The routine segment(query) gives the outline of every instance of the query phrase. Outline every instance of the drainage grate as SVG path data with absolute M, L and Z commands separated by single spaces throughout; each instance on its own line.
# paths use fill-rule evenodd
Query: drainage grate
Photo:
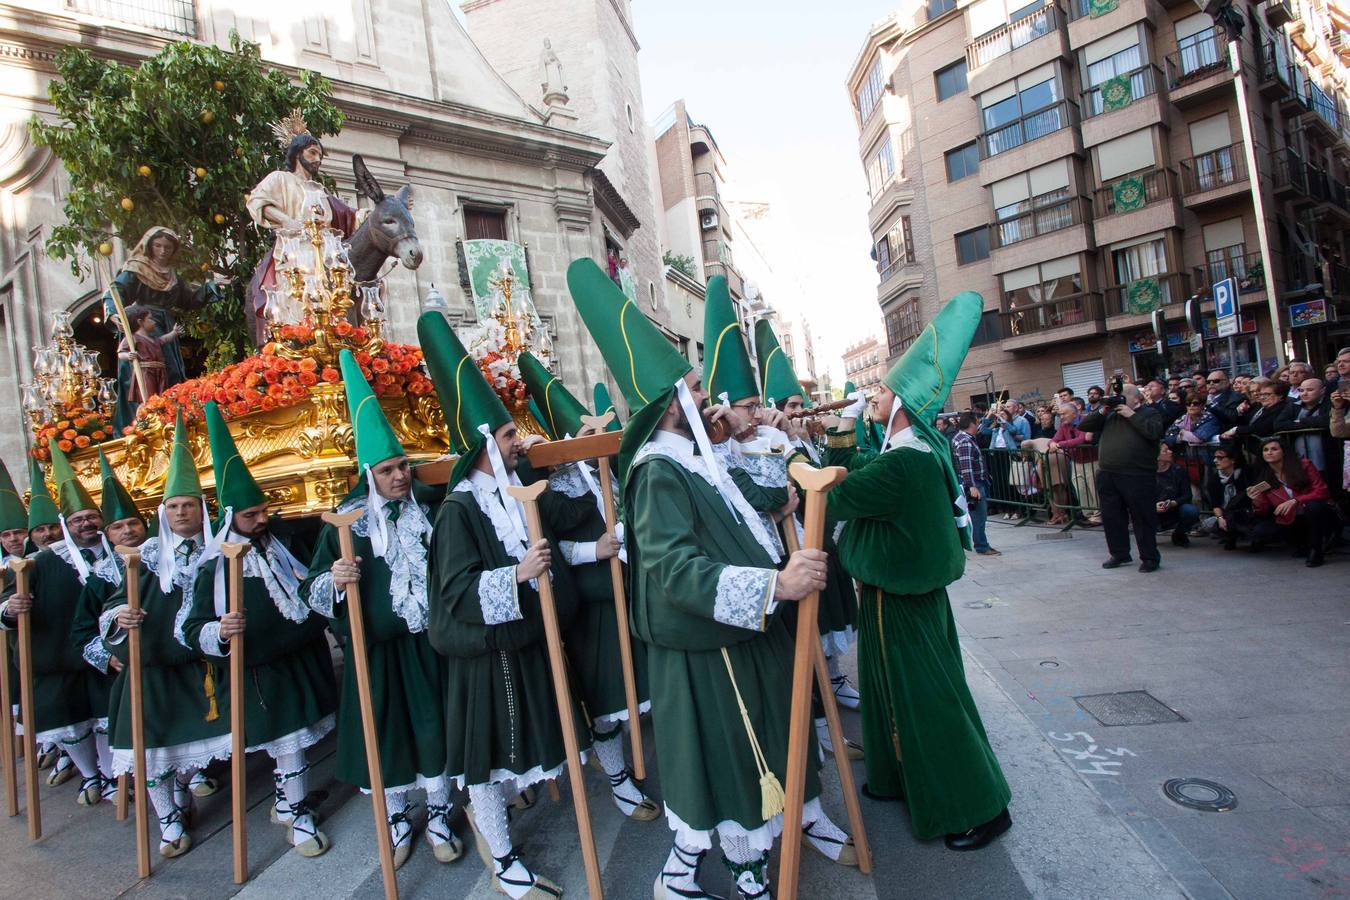
M 1072 540 L 1074 536 L 1069 532 L 1053 532 L 1055 533 L 1038 534 L 1034 536 L 1037 541 L 1055 541 Z
M 1075 702 L 1104 726 L 1117 726 L 1160 724 L 1187 721 L 1184 717 L 1145 691 L 1122 692 L 1074 697 Z
M 1221 784 L 1206 779 L 1192 778 L 1177 778 L 1166 781 L 1163 786 L 1164 793 L 1168 798 L 1177 804 L 1201 811 L 1222 812 L 1232 811 L 1237 805 L 1237 798 L 1232 790 Z

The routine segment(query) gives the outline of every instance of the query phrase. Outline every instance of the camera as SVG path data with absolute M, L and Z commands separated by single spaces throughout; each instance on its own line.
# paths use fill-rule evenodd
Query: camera
M 1105 407 L 1112 408 L 1118 407 L 1126 403 L 1125 397 L 1118 395 L 1111 396 L 1102 397 L 1101 405 Z

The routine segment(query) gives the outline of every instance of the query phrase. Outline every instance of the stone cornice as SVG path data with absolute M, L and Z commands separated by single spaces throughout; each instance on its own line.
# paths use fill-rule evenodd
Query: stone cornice
M 591 172 L 597 206 L 612 221 L 623 229 L 625 238 L 630 237 L 632 233 L 642 226 L 640 220 L 625 201 L 621 194 L 602 170 L 595 168 Z

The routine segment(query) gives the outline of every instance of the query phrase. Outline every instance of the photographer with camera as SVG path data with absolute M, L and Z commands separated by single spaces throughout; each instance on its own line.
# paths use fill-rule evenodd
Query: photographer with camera
M 1080 425 L 1082 430 L 1100 434 L 1097 485 L 1109 557 L 1101 566 L 1110 570 L 1130 562 L 1129 526 L 1132 522 L 1141 561 L 1139 571 L 1147 573 L 1158 570 L 1160 558 L 1156 543 L 1158 513 L 1156 504 L 1158 449 L 1164 430 L 1163 418 L 1157 409 L 1146 404 L 1138 385 L 1124 384 L 1121 394 L 1104 398 L 1102 411 L 1088 415 Z
M 1030 426 L 1022 416 L 1016 413 L 1012 400 L 996 403 L 980 424 L 979 432 L 989 435 L 989 458 L 992 481 L 992 505 L 999 500 L 1006 500 L 1012 497 L 1011 475 L 1013 455 L 1022 442 L 1030 438 Z M 1005 505 L 1005 518 L 1010 519 L 1016 516 L 1016 507 Z

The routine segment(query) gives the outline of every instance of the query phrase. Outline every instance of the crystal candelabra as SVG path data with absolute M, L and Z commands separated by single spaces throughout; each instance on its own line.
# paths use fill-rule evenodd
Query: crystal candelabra
M 50 341 L 46 346 L 34 347 L 33 381 L 21 384 L 22 404 L 36 433 L 45 424 L 85 412 L 99 412 L 111 418 L 116 401 L 115 379 L 103 379 L 97 353 L 86 348 L 75 341 L 69 312 L 54 313 Z
M 317 184 L 306 190 L 306 217 L 299 228 L 278 231 L 277 266 L 277 287 L 267 290 L 266 318 L 272 338 L 278 342 L 278 353 L 287 356 L 312 356 L 324 365 L 336 366 L 338 353 L 343 347 L 377 353 L 383 346 L 383 331 L 388 319 L 379 284 L 356 284 L 347 246 L 338 231 L 328 227 L 325 214 L 327 207 L 321 188 Z M 358 303 L 365 335 L 343 326 L 352 307 Z M 298 349 L 285 339 L 292 326 L 304 326 L 309 333 L 299 342 L 313 345 Z
M 515 282 L 515 277 L 513 271 L 507 262 L 503 261 L 497 272 L 489 280 L 487 284 L 501 296 L 502 302 L 492 311 L 492 317 L 504 327 L 504 344 L 503 351 L 513 363 L 527 346 L 533 331 L 533 325 L 528 314 L 522 317 L 518 317 L 512 305 L 512 292 Z

